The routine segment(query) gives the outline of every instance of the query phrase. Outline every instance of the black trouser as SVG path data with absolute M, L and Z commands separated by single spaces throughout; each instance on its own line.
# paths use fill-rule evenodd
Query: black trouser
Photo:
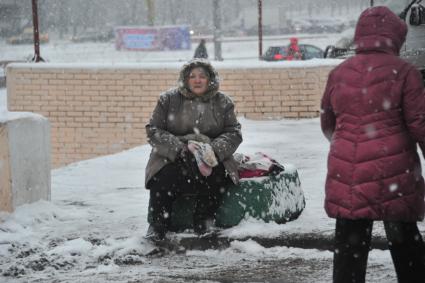
M 360 220 L 336 219 L 333 282 L 343 283 L 348 282 L 356 283 L 365 281 L 366 270 L 368 255 L 371 245 L 371 241 L 373 221 L 369 220 Z M 397 275 L 398 281 L 404 283 L 425 282 L 425 247 L 420 233 L 417 226 L 416 222 L 398 222 L 384 221 L 384 225 L 389 248 L 393 261 Z
M 179 160 L 173 163 L 170 163 L 163 167 L 148 183 L 148 187 L 150 191 L 150 206 L 153 224 L 169 227 L 173 202 L 180 196 L 184 194 L 191 194 L 195 195 L 195 210 L 193 214 L 195 223 L 209 218 L 213 218 L 225 191 L 225 188 L 230 180 L 225 173 L 225 169 L 222 163 L 213 168 L 212 174 L 206 178 L 200 174 L 194 159 L 186 161 Z

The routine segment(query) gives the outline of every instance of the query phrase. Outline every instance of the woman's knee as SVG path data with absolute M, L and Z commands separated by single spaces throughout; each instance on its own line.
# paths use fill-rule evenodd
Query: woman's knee
M 166 165 L 149 180 L 146 187 L 152 192 L 153 191 L 157 192 L 159 191 L 170 190 L 178 182 L 176 173 L 176 169 L 174 165 L 171 163 Z

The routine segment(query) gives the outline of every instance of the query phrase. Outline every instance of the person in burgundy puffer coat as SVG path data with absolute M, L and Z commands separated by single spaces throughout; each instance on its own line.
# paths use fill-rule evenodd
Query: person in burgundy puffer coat
M 425 282 L 425 251 L 424 244 L 416 222 L 424 219 L 424 182 L 417 145 L 425 152 L 425 94 L 421 74 L 411 65 L 397 57 L 407 35 L 407 26 L 401 19 L 387 8 L 381 6 L 366 9 L 360 16 L 355 33 L 356 55 L 348 59 L 331 71 L 322 100 L 321 125 L 323 133 L 331 141 L 328 159 L 328 170 L 325 188 L 326 192 L 325 209 L 329 217 L 336 218 L 333 282 L 364 282 L 374 219 L 383 221 L 389 247 L 399 282 Z

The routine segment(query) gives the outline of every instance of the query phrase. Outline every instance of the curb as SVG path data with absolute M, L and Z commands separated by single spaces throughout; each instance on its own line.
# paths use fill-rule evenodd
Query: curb
M 229 247 L 232 241 L 243 241 L 252 240 L 266 248 L 281 246 L 308 249 L 313 249 L 333 251 L 333 234 L 325 233 L 327 234 L 307 233 L 301 234 L 295 233 L 297 234 L 283 234 L 277 238 L 246 237 L 244 238 L 230 238 L 217 235 L 208 237 L 185 237 L 176 239 L 173 244 L 175 248 L 174 250 L 197 250 L 220 249 L 224 249 Z M 388 248 L 387 242 L 385 237 L 377 236 L 372 236 L 371 249 L 387 250 Z

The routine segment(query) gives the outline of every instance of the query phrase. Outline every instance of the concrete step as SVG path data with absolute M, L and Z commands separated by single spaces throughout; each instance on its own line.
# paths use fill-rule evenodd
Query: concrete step
M 219 233 L 204 237 L 192 236 L 186 234 L 182 236 L 176 234 L 168 235 L 167 245 L 169 249 L 179 252 L 187 250 L 197 250 L 220 249 L 224 249 L 229 247 L 231 242 L 236 240 L 241 241 L 253 240 L 265 248 L 269 248 L 279 246 L 309 249 L 313 249 L 333 251 L 333 233 L 326 232 L 324 233 L 294 233 L 289 234 L 285 233 L 275 238 L 250 237 L 240 238 L 232 238 L 221 236 Z M 373 236 L 371 244 L 372 249 L 388 250 L 386 238 L 381 236 Z

